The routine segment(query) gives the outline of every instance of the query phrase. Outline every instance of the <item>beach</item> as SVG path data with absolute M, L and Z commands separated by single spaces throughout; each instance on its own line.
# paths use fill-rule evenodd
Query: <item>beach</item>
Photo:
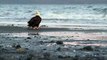
M 107 4 L 60 4 L 62 5 L 58 4 L 0 4 L 0 60 L 107 60 Z M 31 18 L 35 16 L 36 10 L 39 10 L 42 18 L 42 20 L 40 24 L 40 28 L 37 30 L 30 29 L 28 28 L 27 23 Z
M 63 27 L 53 26 L 41 26 L 40 29 L 36 30 L 30 29 L 28 27 L 24 26 L 23 27 L 21 26 L 8 25 L 6 26 L 0 26 L 0 60 L 106 60 L 107 54 L 107 50 L 106 52 L 107 46 L 107 30 L 105 29 L 97 28 L 90 29 L 82 28 L 79 26 L 81 28 L 69 28 L 62 26 Z

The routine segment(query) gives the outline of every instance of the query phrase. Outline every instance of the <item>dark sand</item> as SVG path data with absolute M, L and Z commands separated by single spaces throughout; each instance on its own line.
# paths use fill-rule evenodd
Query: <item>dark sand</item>
M 72 32 L 107 32 L 107 30 L 105 29 L 90 29 L 76 28 L 69 28 L 59 27 L 61 28 L 55 27 L 40 27 L 39 30 L 30 29 L 26 27 L 22 27 L 14 26 L 0 26 L 0 33 L 10 33 L 23 32 L 53 32 L 58 31 L 58 32 L 62 31 L 66 31 L 69 32 L 67 31 Z

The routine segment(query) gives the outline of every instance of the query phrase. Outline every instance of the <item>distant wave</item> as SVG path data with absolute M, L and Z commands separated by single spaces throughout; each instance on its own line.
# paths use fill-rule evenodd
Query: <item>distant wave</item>
M 107 23 L 107 5 L 94 5 L 88 4 L 86 5 L 0 5 L 0 22 L 5 22 L 9 21 L 9 23 L 14 22 L 24 22 L 21 24 L 25 23 L 31 19 L 31 17 L 35 16 L 35 11 L 38 10 L 41 12 L 41 16 L 43 20 L 42 19 L 42 23 L 46 23 L 51 24 L 53 23 L 58 24 L 64 23 L 65 24 L 90 24 L 94 25 L 92 24 L 106 25 Z
M 102 14 L 102 17 L 106 17 L 107 13 L 107 8 L 93 8 L 93 10 L 100 14 Z

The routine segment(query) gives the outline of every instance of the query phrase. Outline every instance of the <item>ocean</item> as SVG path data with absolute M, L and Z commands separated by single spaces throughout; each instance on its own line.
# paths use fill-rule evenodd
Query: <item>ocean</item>
M 40 11 L 42 19 L 42 23 L 40 24 L 45 25 L 53 25 L 51 24 L 56 25 L 97 25 L 101 26 L 99 25 L 105 25 L 106 27 L 107 23 L 107 4 L 79 4 L 63 5 L 54 5 L 50 4 L 52 5 L 45 4 L 47 5 L 41 4 L 42 5 L 38 4 L 34 4 L 30 5 L 31 4 L 24 4 L 26 5 L 22 4 L 0 4 L 0 23 L 3 24 L 21 24 L 26 25 L 27 23 L 31 18 L 31 17 L 35 16 L 35 14 L 37 10 Z

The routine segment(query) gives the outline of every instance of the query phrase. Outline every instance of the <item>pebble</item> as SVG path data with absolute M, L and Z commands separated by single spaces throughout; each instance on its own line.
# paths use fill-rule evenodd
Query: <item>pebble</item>
M 31 37 L 27 37 L 27 39 L 31 39 Z
M 55 43 L 55 41 L 50 41 L 50 43 Z
M 57 41 L 56 44 L 61 45 L 63 44 L 63 41 Z
M 93 51 L 94 49 L 90 46 L 86 46 L 81 49 L 82 50 L 89 51 Z
M 16 45 L 15 48 L 17 49 L 22 47 L 20 45 Z
M 25 53 L 26 51 L 26 49 L 24 48 L 19 48 L 15 50 L 19 53 Z
M 91 39 L 86 39 L 89 41 Z
M 60 46 L 58 49 L 57 47 L 57 51 L 61 51 L 61 50 Z
M 33 55 L 31 54 L 29 54 L 27 58 L 27 60 L 32 60 Z

